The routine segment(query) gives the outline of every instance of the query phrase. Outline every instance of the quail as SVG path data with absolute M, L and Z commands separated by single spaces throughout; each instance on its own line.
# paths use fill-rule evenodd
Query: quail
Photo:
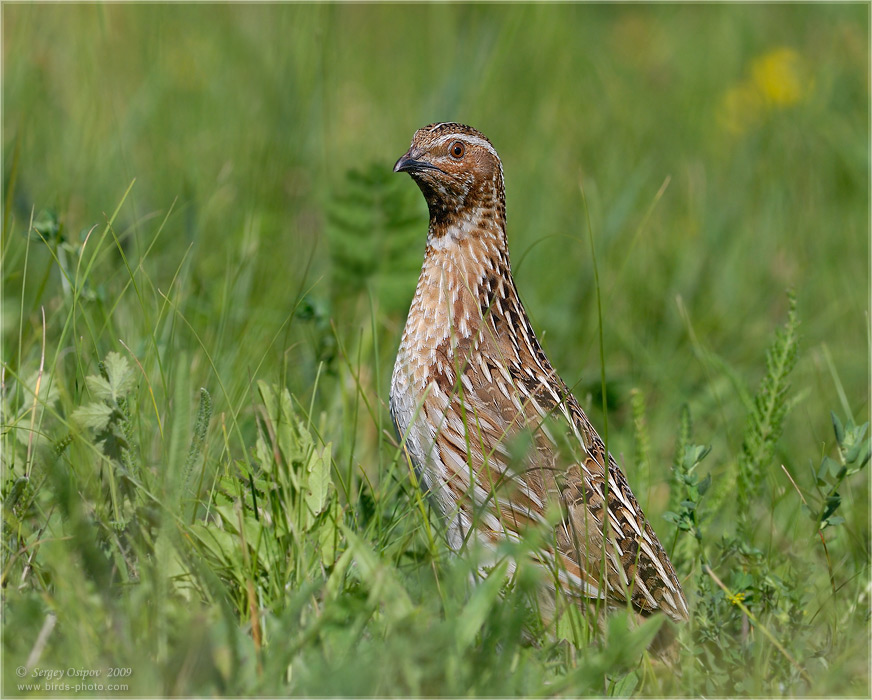
M 402 336 L 389 388 L 391 416 L 421 483 L 444 516 L 449 547 L 459 552 L 471 539 L 494 553 L 502 540 L 519 541 L 530 527 L 546 528 L 548 534 L 536 560 L 554 574 L 547 585 L 582 600 L 600 601 L 607 608 L 632 606 L 642 616 L 661 611 L 674 621 L 688 620 L 688 606 L 672 564 L 632 492 L 626 478 L 576 400 L 549 362 L 532 328 L 513 279 L 507 243 L 504 180 L 501 160 L 491 142 L 481 132 L 456 122 L 433 123 L 416 131 L 409 149 L 396 163 L 393 171 L 408 173 L 419 187 L 430 211 L 424 262 Z M 531 446 L 519 463 L 512 444 L 525 433 Z

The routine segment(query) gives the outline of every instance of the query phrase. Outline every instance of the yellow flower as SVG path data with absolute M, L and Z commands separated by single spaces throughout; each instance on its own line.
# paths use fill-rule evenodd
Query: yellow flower
M 751 69 L 751 81 L 764 100 L 776 107 L 785 107 L 795 104 L 804 98 L 809 91 L 810 85 L 804 80 L 800 56 L 795 50 L 788 48 L 779 48 L 764 55 L 754 60 Z
M 740 592 L 729 596 L 729 599 L 732 604 L 737 605 L 745 600 L 746 596 L 744 592 Z
M 813 87 L 813 82 L 808 76 L 800 55 L 795 50 L 780 46 L 752 60 L 749 77 L 727 89 L 722 97 L 718 117 L 722 126 L 731 133 L 740 134 L 761 123 L 774 111 L 795 105 L 809 96 Z

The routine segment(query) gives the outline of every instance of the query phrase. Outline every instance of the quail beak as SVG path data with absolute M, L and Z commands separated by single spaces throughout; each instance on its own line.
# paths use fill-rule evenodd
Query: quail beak
M 435 170 L 441 172 L 441 169 L 425 161 L 416 159 L 411 150 L 398 159 L 393 169 L 394 172 L 409 172 L 410 174 L 426 170 Z

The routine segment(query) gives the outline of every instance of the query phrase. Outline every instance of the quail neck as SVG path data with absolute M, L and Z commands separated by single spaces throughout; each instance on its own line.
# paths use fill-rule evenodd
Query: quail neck
M 610 455 L 571 392 L 552 367 L 537 340 L 515 286 L 508 254 L 502 162 L 490 141 L 477 130 L 456 122 L 432 124 L 415 132 L 409 151 L 397 161 L 393 171 L 409 173 L 424 194 L 430 215 L 425 258 L 399 348 L 391 382 L 390 408 L 399 436 L 426 492 L 433 498 L 445 518 L 448 543 L 457 552 L 471 539 L 493 552 L 500 541 L 519 539 L 529 527 L 552 528 L 552 538 L 534 558 L 555 575 L 548 585 L 581 599 L 598 599 L 610 606 L 631 605 L 644 615 L 661 610 L 677 621 L 688 618 L 687 605 L 672 565 L 633 494 L 620 467 Z M 533 444 L 521 469 L 510 458 L 509 444 L 522 431 L 532 432 Z M 554 421 L 574 446 L 572 459 L 560 453 Z M 561 513 L 561 522 L 553 528 L 545 515 L 554 507 Z

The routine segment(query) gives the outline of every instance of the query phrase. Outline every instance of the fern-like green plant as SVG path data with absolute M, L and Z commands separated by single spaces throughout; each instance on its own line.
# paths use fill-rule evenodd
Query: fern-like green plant
M 784 327 L 776 332 L 775 340 L 766 354 L 766 373 L 755 396 L 753 408 L 748 417 L 737 473 L 737 506 L 740 534 L 747 538 L 752 534 L 754 521 L 751 505 L 770 466 L 776 443 L 782 433 L 784 421 L 790 406 L 787 395 L 789 387 L 788 379 L 797 359 L 799 321 L 797 316 L 795 295 L 789 291 L 787 320 Z
M 129 397 L 135 386 L 135 375 L 127 358 L 116 352 L 111 352 L 98 364 L 100 374 L 86 376 L 85 382 L 93 401 L 77 408 L 72 415 L 73 422 L 88 431 L 94 436 L 94 443 L 114 467 L 108 474 L 111 501 L 116 520 L 121 521 L 122 506 L 120 500 L 122 493 L 131 497 L 135 490 L 127 477 L 140 477 L 140 461 L 135 444 Z
M 671 559 L 677 571 L 681 573 L 687 573 L 694 558 L 702 558 L 702 535 L 700 527 L 703 514 L 699 510 L 699 501 L 707 491 L 711 483 L 710 473 L 701 479 L 696 470 L 700 463 L 710 451 L 710 447 L 691 444 L 692 424 L 690 409 L 686 404 L 681 409 L 678 433 L 673 461 L 669 509 L 662 517 L 676 526 L 671 549 Z
M 679 422 L 679 427 L 672 467 L 673 483 L 671 494 L 671 509 L 674 510 L 677 503 L 677 496 L 679 492 L 677 477 L 681 469 L 684 462 L 684 457 L 691 438 L 692 426 L 692 420 L 689 406 L 685 404 L 681 407 Z
M 401 312 L 406 309 L 422 259 L 426 222 L 417 206 L 412 188 L 401 187 L 402 181 L 385 164 L 377 163 L 364 170 L 349 170 L 343 183 L 342 194 L 334 197 L 328 207 L 328 237 L 332 267 L 332 294 L 334 302 L 347 297 L 355 297 L 369 287 L 382 309 L 388 312 Z
M 673 552 L 672 561 L 678 571 L 685 571 L 694 556 L 702 557 L 702 533 L 700 529 L 702 515 L 699 511 L 699 503 L 711 484 L 711 474 L 701 478 L 696 469 L 710 451 L 710 447 L 695 445 L 687 445 L 683 452 L 683 456 L 674 473 L 674 498 L 676 502 L 674 509 L 663 514 L 665 519 L 675 524 L 676 530 L 672 548 Z M 684 532 L 692 537 L 679 537 Z
M 205 388 L 201 386 L 200 393 L 200 403 L 195 421 L 193 435 L 184 469 L 183 481 L 186 495 L 193 499 L 196 495 L 192 477 L 194 467 L 201 455 L 204 447 L 213 408 L 211 396 Z

